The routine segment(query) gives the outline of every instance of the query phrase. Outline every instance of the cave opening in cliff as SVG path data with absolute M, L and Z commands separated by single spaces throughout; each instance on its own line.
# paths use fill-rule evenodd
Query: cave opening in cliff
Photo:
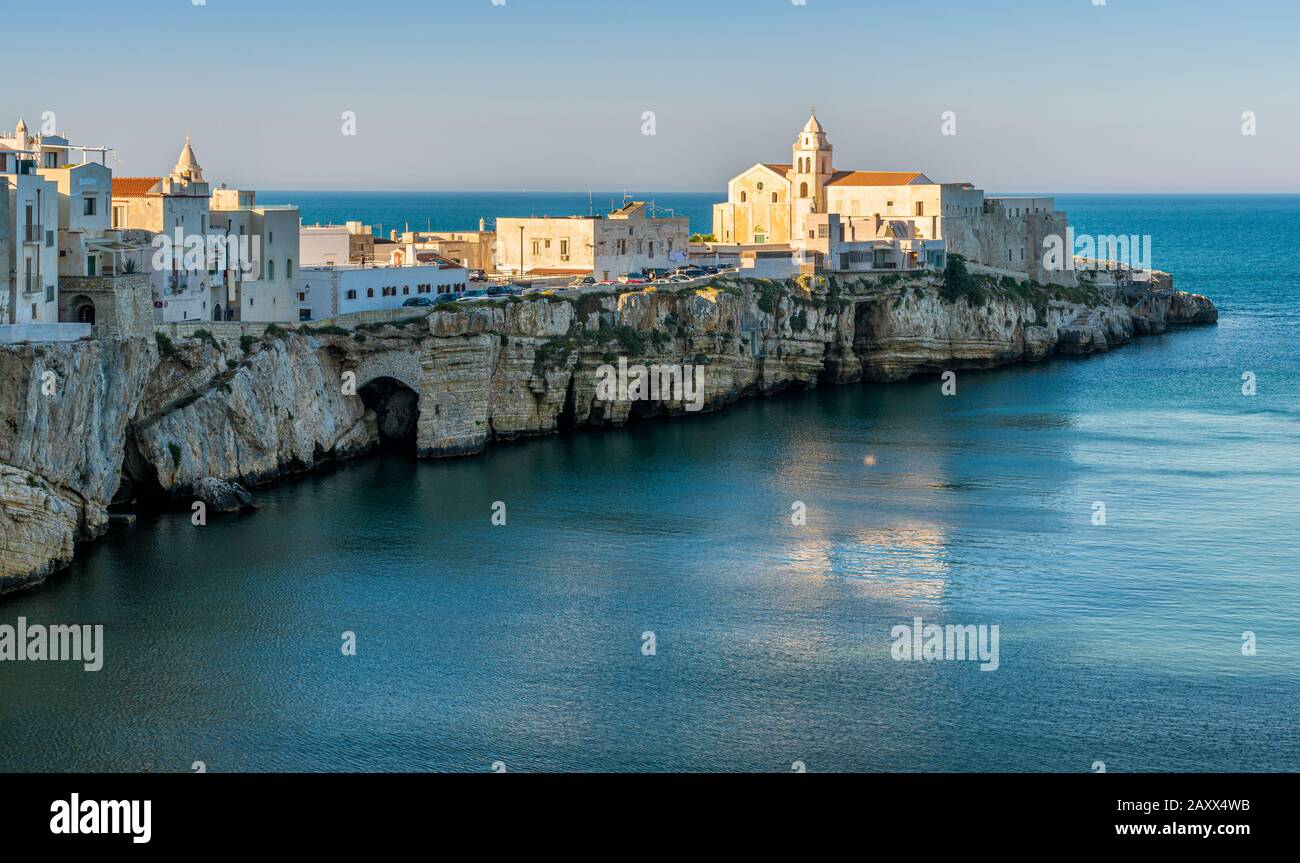
M 125 433 L 122 461 L 118 484 L 108 508 L 111 513 L 163 510 L 171 507 L 174 503 L 159 481 L 157 470 L 144 453 L 133 426 L 128 424 Z
M 416 434 L 419 416 L 419 399 L 417 393 L 405 384 L 391 377 L 379 377 L 359 389 L 358 393 L 367 409 L 375 411 L 379 432 L 381 449 L 414 454 L 416 449 Z

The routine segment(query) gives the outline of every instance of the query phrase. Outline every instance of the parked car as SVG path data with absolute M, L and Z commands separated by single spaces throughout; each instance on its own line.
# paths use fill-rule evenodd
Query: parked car
M 618 276 L 618 283 L 625 285 L 640 284 L 646 284 L 646 281 L 644 277 L 637 274 L 627 273 L 623 273 Z
M 510 295 L 512 293 L 511 286 L 503 285 L 491 285 L 486 290 L 486 294 L 493 297 Z
M 486 275 L 484 271 L 480 269 L 473 269 L 469 271 L 469 281 L 474 282 L 481 282 L 486 281 Z
M 689 278 L 700 278 L 709 275 L 706 270 L 696 267 L 691 267 L 681 274 Z
M 645 279 L 652 282 L 661 279 L 667 278 L 670 274 L 669 270 L 662 268 L 646 268 L 641 272 Z
M 719 267 L 711 265 L 706 265 L 701 267 L 707 275 L 716 275 L 723 271 Z
M 538 286 L 530 286 L 522 289 L 522 295 L 535 295 L 540 294 L 548 290 L 547 288 Z
M 432 297 L 426 296 L 418 296 L 410 298 L 403 302 L 403 307 L 426 307 L 435 305 L 435 301 Z
M 570 284 L 569 287 L 580 288 L 593 286 L 597 283 L 593 276 L 583 276 L 574 279 Z
M 456 301 L 458 295 L 455 293 L 450 292 L 446 293 L 438 294 L 434 300 L 434 304 L 442 304 Z
M 457 300 L 459 302 L 472 302 L 487 299 L 489 295 L 487 290 L 479 289 L 467 290 L 460 295 Z

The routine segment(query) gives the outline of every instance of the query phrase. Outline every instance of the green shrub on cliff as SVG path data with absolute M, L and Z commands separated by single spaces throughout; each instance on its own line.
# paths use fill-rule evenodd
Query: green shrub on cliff
M 166 334 L 159 332 L 155 332 L 155 339 L 160 356 L 164 358 L 170 357 L 175 354 L 176 350 L 173 342 Z
M 783 293 L 779 286 L 771 280 L 763 279 L 752 279 L 751 283 L 755 290 L 757 307 L 766 314 L 775 314 L 776 308 Z
M 965 297 L 972 307 L 982 306 L 987 301 L 978 278 L 969 273 L 964 259 L 960 255 L 948 254 L 940 295 L 942 300 L 947 303 L 953 303 Z
M 245 354 L 251 353 L 257 341 L 253 336 L 246 334 L 240 336 L 240 344 L 241 348 Z

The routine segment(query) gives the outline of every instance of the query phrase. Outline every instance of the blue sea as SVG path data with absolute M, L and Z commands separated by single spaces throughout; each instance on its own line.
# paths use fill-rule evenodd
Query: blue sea
M 799 761 L 811 771 L 1092 771 L 1300 771 L 1300 210 L 1297 197 L 1059 196 L 1079 232 L 1151 234 L 1155 266 L 1175 272 L 1178 287 L 1212 296 L 1222 313 L 1218 326 L 1173 331 L 1094 357 L 959 374 L 957 395 L 942 397 L 938 380 L 832 388 L 738 404 L 720 413 L 493 447 L 481 457 L 417 464 L 398 455 L 373 456 L 257 490 L 260 511 L 192 527 L 187 512 L 149 517 L 81 549 L 73 566 L 41 588 L 0 598 L 0 622 L 97 622 L 107 630 L 103 671 L 55 663 L 0 663 L 0 770 L 188 771 L 199 760 L 211 771 L 487 771 L 495 761 L 514 771 L 788 771 Z M 362 219 L 389 227 L 475 228 L 481 216 L 587 212 L 588 195 L 287 194 L 308 222 Z M 895 661 L 892 629 L 919 616 L 927 623 L 1000 627 L 998 670 L 963 661 Z M 711 195 L 641 194 L 707 228 Z M 507 504 L 507 524 L 491 524 L 494 501 Z M 344 632 L 356 636 L 356 656 L 342 655 Z M 794 504 L 805 505 L 806 524 L 791 523 Z M 1242 394 L 1245 373 L 1254 373 L 1256 395 Z

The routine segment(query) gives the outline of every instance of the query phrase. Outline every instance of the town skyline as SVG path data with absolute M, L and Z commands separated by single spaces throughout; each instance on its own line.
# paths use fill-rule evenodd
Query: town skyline
M 782 159 L 790 128 L 814 106 L 837 140 L 842 161 L 869 169 L 922 171 L 940 182 L 972 181 L 997 192 L 1300 193 L 1300 170 L 1291 159 L 1300 125 L 1274 81 L 1296 79 L 1300 64 L 1288 50 L 1267 51 L 1267 40 L 1289 45 L 1296 35 L 1284 16 L 1264 35 L 1234 9 L 1211 3 L 1047 4 L 1010 0 L 968 8 L 950 2 L 910 39 L 874 36 L 915 17 L 836 0 L 698 3 L 670 0 L 650 4 L 631 32 L 624 11 L 585 2 L 481 2 L 436 8 L 399 0 L 382 19 L 343 18 L 338 4 L 289 2 L 265 9 L 240 0 L 194 5 L 148 0 L 130 17 L 93 3 L 70 4 L 82 25 L 108 37 L 136 35 L 143 20 L 154 33 L 151 50 L 113 59 L 108 72 L 126 81 L 150 81 L 140 94 L 155 111 L 126 111 L 84 83 L 104 74 L 103 62 L 90 54 L 43 66 L 33 45 L 14 45 L 8 116 L 24 116 L 35 132 L 51 114 L 60 134 L 117 151 L 110 164 L 116 176 L 152 176 L 166 171 L 186 134 L 231 185 L 290 191 L 555 191 L 632 188 L 657 191 L 718 192 L 747 158 Z M 199 78 L 165 72 L 193 66 L 194 39 L 216 46 L 237 38 L 243 59 Z M 809 52 L 787 47 L 761 62 L 741 62 L 779 33 L 808 34 Z M 38 13 L 24 7 L 11 13 L 18 28 Z M 1258 0 L 1259 12 L 1287 9 L 1280 1 Z M 1255 55 L 1272 58 L 1247 65 L 1230 61 Z

